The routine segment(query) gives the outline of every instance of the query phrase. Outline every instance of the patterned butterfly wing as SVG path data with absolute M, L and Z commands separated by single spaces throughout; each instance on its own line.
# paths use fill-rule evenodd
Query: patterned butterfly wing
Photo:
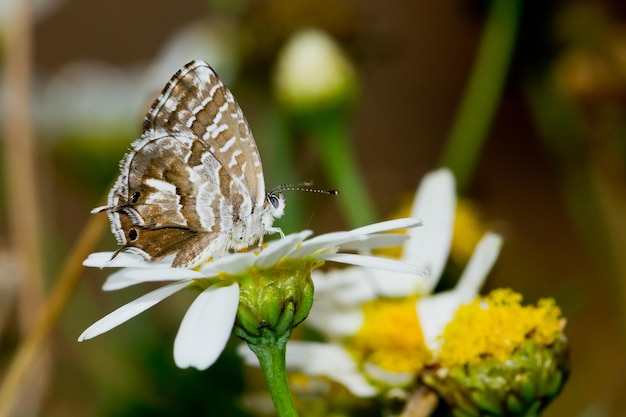
M 207 64 L 201 61 L 192 61 L 176 73 L 153 104 L 144 121 L 144 131 L 142 137 L 134 142 L 121 164 L 121 174 L 109 195 L 108 206 L 98 209 L 108 211 L 113 232 L 119 243 L 129 250 L 154 261 L 174 252 L 178 252 L 172 266 L 192 267 L 211 256 L 219 256 L 228 248 L 239 249 L 251 245 L 264 231 L 260 221 L 251 217 L 256 207 L 264 203 L 264 182 L 260 160 L 256 146 L 241 110 L 230 93 Z
M 186 64 L 169 82 L 146 116 L 143 127 L 145 132 L 154 131 L 179 132 L 199 139 L 192 146 L 191 164 L 198 161 L 207 150 L 219 161 L 226 175 L 232 178 L 230 182 L 234 201 L 244 198 L 241 204 L 257 206 L 262 206 L 265 201 L 265 187 L 262 166 L 257 147 L 247 122 L 241 109 L 231 93 L 218 78 L 216 74 L 206 62 L 197 60 Z

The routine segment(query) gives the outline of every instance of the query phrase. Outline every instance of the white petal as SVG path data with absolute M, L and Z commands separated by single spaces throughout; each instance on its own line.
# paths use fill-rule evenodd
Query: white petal
M 360 308 L 361 304 L 377 297 L 380 292 L 380 288 L 376 285 L 377 281 L 374 277 L 377 274 L 384 274 L 380 271 L 371 269 L 356 267 L 351 267 L 338 270 L 334 270 L 324 273 L 314 270 L 311 275 L 315 286 L 315 301 L 313 308 L 330 300 L 338 306 L 327 313 L 334 314 L 334 310 L 338 309 L 353 308 Z
M 326 272 L 312 271 L 312 278 L 315 285 L 316 301 L 319 305 L 320 300 L 330 297 L 344 308 L 358 306 L 370 300 L 380 297 L 402 297 L 415 294 L 425 294 L 425 288 L 428 283 L 428 277 L 418 275 L 394 272 L 369 268 L 351 267 L 352 268 L 337 269 Z
M 454 178 L 450 171 L 446 169 L 441 169 L 428 174 L 424 177 L 415 196 L 411 216 L 418 217 L 425 221 L 422 228 L 409 231 L 410 238 L 404 245 L 402 260 L 425 267 L 430 273 L 428 292 L 432 291 L 436 285 L 446 264 L 449 253 L 452 237 L 456 205 L 455 183 Z
M 343 306 L 334 302 L 334 300 L 330 297 L 317 298 L 307 318 L 307 326 L 314 328 L 324 335 L 329 338 L 340 338 L 355 335 L 363 325 L 365 319 L 360 305 L 352 306 Z
M 421 267 L 416 265 L 412 265 L 407 263 L 398 261 L 391 259 L 372 256 L 367 256 L 354 254 L 334 253 L 328 253 L 326 254 L 316 254 L 315 257 L 319 259 L 336 262 L 371 268 L 375 268 L 390 271 L 418 275 L 428 275 L 428 271 Z
M 311 272 L 311 276 L 314 283 L 316 299 L 318 295 L 325 297 L 329 292 L 331 296 L 335 291 L 344 287 L 350 287 L 359 285 L 362 280 L 362 272 L 366 269 L 355 267 L 347 267 L 349 268 L 337 269 L 333 269 L 326 272 L 322 272 L 318 270 L 314 270 Z
M 229 254 L 222 257 L 213 262 L 209 262 L 203 265 L 199 272 L 204 277 L 210 277 L 215 276 L 221 273 L 236 275 L 246 270 L 255 263 L 257 255 L 253 252 L 248 252 L 246 253 L 241 253 Z
M 138 281 L 129 277 L 126 271 L 129 270 L 125 268 L 114 273 L 108 276 L 103 285 L 102 288 L 105 291 L 113 291 L 129 287 L 135 285 L 139 283 Z
M 454 291 L 458 292 L 464 303 L 470 302 L 479 292 L 488 274 L 492 268 L 499 255 L 502 244 L 502 238 L 498 235 L 488 231 L 478 244 L 461 277 Z
M 418 218 L 403 218 L 399 219 L 396 219 L 380 222 L 354 229 L 349 232 L 354 235 L 364 235 L 376 233 L 385 232 L 396 230 L 416 227 L 422 225 L 422 220 Z
M 291 234 L 280 240 L 273 242 L 258 255 L 255 265 L 261 268 L 268 267 L 275 264 L 284 256 L 285 256 L 291 252 L 305 239 L 313 233 L 310 231 L 303 231 L 303 232 Z
M 185 368 L 192 366 L 200 370 L 204 370 L 213 364 L 224 349 L 232 330 L 239 301 L 239 287 L 237 283 L 226 287 L 210 287 L 203 291 L 190 306 L 181 323 L 174 345 L 174 358 L 178 367 Z
M 83 262 L 83 266 L 104 268 L 107 267 L 126 267 L 149 268 L 163 268 L 164 265 L 169 267 L 171 265 L 172 261 L 171 257 L 158 261 L 149 262 L 138 255 L 124 252 L 119 252 L 115 256 L 116 252 L 101 252 L 91 254 Z
M 238 345 L 236 350 L 238 355 L 243 359 L 244 363 L 248 366 L 252 366 L 259 367 L 260 365 L 258 359 L 255 354 L 251 351 L 246 343 L 241 343 L 243 344 Z
M 364 372 L 372 379 L 380 382 L 389 387 L 399 387 L 406 386 L 412 382 L 415 378 L 415 375 L 409 372 L 394 372 L 388 371 L 380 367 L 373 363 L 364 363 Z
M 175 281 L 185 279 L 201 278 L 204 276 L 197 271 L 181 268 L 161 268 L 157 269 L 153 268 L 124 268 L 110 275 L 103 285 L 103 290 L 108 291 L 117 290 L 141 283 L 150 282 Z
M 340 250 L 345 251 L 358 251 L 397 246 L 401 245 L 409 238 L 408 235 L 396 233 L 387 233 L 383 234 L 369 235 L 365 239 L 357 241 L 349 241 L 339 245 Z
M 417 313 L 420 324 L 426 345 L 431 351 L 436 351 L 440 345 L 440 341 L 439 336 L 442 334 L 445 327 L 452 319 L 459 306 L 462 304 L 458 293 L 454 291 L 447 291 L 419 299 L 417 303 Z
M 312 376 L 325 376 L 342 384 L 355 395 L 359 397 L 370 397 L 376 395 L 376 388 L 370 385 L 362 374 L 359 372 L 357 364 L 346 350 L 339 346 L 325 343 L 299 342 L 293 342 L 287 343 L 287 354 L 286 356 L 287 368 L 291 370 L 298 370 Z
M 138 298 L 119 308 L 101 319 L 92 325 L 81 334 L 78 339 L 79 342 L 95 337 L 121 324 L 151 307 L 178 291 L 188 286 L 189 281 L 180 281 L 182 282 L 173 283 L 150 292 Z
M 340 346 L 323 343 L 290 341 L 287 345 L 286 363 L 289 370 L 303 372 L 311 376 L 326 376 L 344 385 L 355 395 L 359 397 L 370 397 L 376 395 L 376 388 L 370 385 L 362 374 L 358 371 L 358 366 L 347 351 Z M 251 352 L 247 345 L 243 344 L 238 347 L 237 351 L 248 366 L 259 366 L 258 360 L 252 351 Z
M 426 275 L 415 275 L 400 273 L 389 271 L 376 271 L 379 273 L 373 274 L 372 287 L 378 289 L 378 297 L 404 297 L 416 294 L 427 294 L 426 289 L 429 284 L 429 277 Z
M 437 349 L 440 343 L 438 339 L 445 327 L 452 319 L 458 308 L 462 305 L 471 302 L 478 294 L 486 277 L 497 259 L 502 243 L 501 237 L 493 233 L 487 233 L 478 244 L 458 284 L 453 290 L 420 299 L 417 304 L 417 312 L 427 346 L 433 350 Z
M 330 248 L 333 248 L 351 239 L 352 237 L 349 232 L 345 232 L 335 232 L 323 234 L 303 242 L 300 248 L 295 249 L 290 256 L 293 257 L 304 257 L 309 256 L 319 250 Z

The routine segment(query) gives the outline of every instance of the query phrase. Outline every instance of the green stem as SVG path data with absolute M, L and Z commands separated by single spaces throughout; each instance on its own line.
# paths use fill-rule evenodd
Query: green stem
M 500 98 L 514 47 L 522 3 L 521 0 L 492 0 L 486 24 L 475 63 L 457 115 L 452 127 L 442 159 L 442 165 L 450 168 L 456 177 L 459 190 L 465 189 L 471 178 L 494 115 L 497 104 Z
M 375 208 L 355 159 L 353 150 L 350 145 L 350 137 L 347 124 L 339 120 L 333 122 L 319 123 L 314 130 L 315 143 L 319 145 L 325 170 L 335 188 L 339 190 L 339 203 L 350 227 L 357 227 L 372 223 L 377 219 Z
M 293 402 L 287 381 L 286 366 L 286 346 L 290 331 L 279 337 L 270 330 L 265 328 L 263 336 L 254 339 L 254 343 L 248 341 L 248 345 L 257 357 L 264 375 L 276 410 L 279 417 L 297 417 L 298 415 Z

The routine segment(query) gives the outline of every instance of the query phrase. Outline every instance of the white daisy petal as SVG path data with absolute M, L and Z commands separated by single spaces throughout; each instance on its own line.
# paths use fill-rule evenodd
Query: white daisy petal
M 243 344 L 238 345 L 236 350 L 238 355 L 243 359 L 245 365 L 250 366 L 254 366 L 259 367 L 260 365 L 258 359 L 254 353 L 250 349 L 246 343 L 241 343 Z
M 158 261 L 149 262 L 137 255 L 124 252 L 99 252 L 89 255 L 83 262 L 83 266 L 104 268 L 107 267 L 126 267 L 149 268 L 161 268 L 171 265 L 171 257 Z
M 177 366 L 181 368 L 194 367 L 200 370 L 206 369 L 215 362 L 223 350 L 228 340 L 232 330 L 239 301 L 239 284 L 233 284 L 226 287 L 209 287 L 200 294 L 192 304 L 186 313 L 182 321 L 174 343 L 174 358 Z
M 331 298 L 336 301 L 342 308 L 353 308 L 373 299 L 381 297 L 403 297 L 409 294 L 425 294 L 424 289 L 427 278 L 422 276 L 381 270 L 355 267 L 324 273 L 313 271 L 312 276 L 316 291 L 316 304 L 314 304 L 313 309 L 324 299 Z
M 362 303 L 377 297 L 380 291 L 377 285 L 378 280 L 372 277 L 377 274 L 387 274 L 378 270 L 370 270 L 366 268 L 354 267 L 350 267 L 344 269 L 331 271 L 324 273 L 317 271 L 313 271 L 311 275 L 315 286 L 316 301 L 313 305 L 313 311 L 316 311 L 319 306 L 329 300 L 338 305 L 335 307 L 327 307 L 327 314 L 332 314 L 336 310 L 359 308 Z
M 392 233 L 376 235 L 370 234 L 409 227 L 413 227 L 422 223 L 417 219 L 397 219 L 366 226 L 347 232 L 336 232 L 320 235 L 303 242 L 302 246 L 293 252 L 293 256 L 309 256 L 322 249 L 330 249 L 336 246 L 344 250 L 361 249 L 369 249 L 377 247 L 385 247 L 388 242 L 396 242 L 396 239 L 401 241 L 407 238 L 401 235 Z M 382 246 L 374 246 L 374 242 L 380 242 Z
M 103 290 L 107 291 L 118 290 L 133 285 L 146 282 L 176 281 L 183 279 L 188 279 L 201 278 L 203 275 L 196 271 L 182 268 L 163 268 L 159 269 L 151 268 L 124 268 L 109 276 L 103 285 Z
M 400 218 L 402 219 L 397 219 L 380 222 L 354 229 L 349 232 L 356 235 L 364 235 L 383 232 L 387 232 L 395 230 L 410 228 L 416 227 L 422 225 L 422 220 L 418 218 Z
M 287 348 L 286 360 L 288 369 L 293 370 L 298 370 L 312 376 L 325 376 L 342 384 L 355 395 L 359 397 L 370 397 L 376 395 L 377 391 L 376 388 L 369 384 L 363 375 L 359 371 L 357 364 L 346 350 L 340 346 L 321 343 L 307 342 L 298 342 L 294 341 L 288 343 Z
M 379 273 L 371 274 L 374 278 L 371 282 L 371 287 L 377 289 L 377 297 L 404 297 L 410 294 L 427 294 L 427 289 L 429 278 L 427 275 L 415 275 L 386 271 L 371 271 Z
M 313 306 L 307 319 L 307 326 L 314 328 L 321 332 L 329 338 L 341 338 L 351 336 L 357 333 L 363 325 L 365 319 L 362 310 L 359 308 L 347 309 L 343 308 L 339 309 L 335 306 L 316 302 Z
M 436 351 L 440 345 L 440 341 L 439 337 L 443 332 L 446 325 L 452 320 L 455 313 L 458 308 L 462 303 L 461 299 L 458 293 L 454 291 L 446 291 L 427 297 L 422 298 L 418 300 L 416 308 L 418 317 L 426 345 L 431 351 Z
M 118 326 L 126 321 L 139 314 L 178 291 L 186 287 L 190 281 L 180 281 L 182 282 L 173 283 L 150 292 L 132 301 L 121 307 L 94 323 L 79 336 L 78 341 L 83 341 L 94 337 L 106 332 L 111 329 Z
M 417 304 L 417 312 L 427 346 L 432 349 L 437 349 L 440 343 L 438 338 L 447 324 L 452 320 L 455 313 L 461 305 L 471 302 L 478 294 L 487 275 L 493 266 L 499 254 L 502 242 L 501 237 L 494 233 L 487 233 L 478 244 L 458 284 L 453 290 L 444 292 L 420 299 Z
M 376 381 L 381 382 L 390 387 L 400 387 L 409 385 L 415 378 L 415 374 L 408 372 L 391 372 L 379 367 L 375 363 L 364 363 L 364 372 L 372 379 Z
M 255 265 L 261 268 L 267 267 L 273 265 L 284 256 L 291 252 L 307 237 L 311 235 L 312 231 L 304 231 L 299 233 L 291 234 L 282 239 L 273 242 L 258 255 Z
M 123 289 L 139 283 L 136 279 L 130 278 L 127 273 L 132 268 L 126 269 L 126 268 L 118 271 L 108 276 L 103 285 L 102 288 L 105 291 L 113 291 Z
M 327 253 L 325 254 L 316 254 L 315 257 L 319 259 L 365 267 L 385 270 L 390 271 L 418 275 L 428 275 L 428 271 L 421 267 L 422 266 L 412 265 L 407 263 L 385 258 L 352 254 L 338 253 Z
M 311 239 L 304 241 L 301 246 L 293 251 L 289 256 L 296 257 L 304 257 L 309 256 L 322 249 L 330 249 L 335 247 L 342 243 L 349 241 L 351 238 L 350 232 L 334 232 L 317 236 Z
M 461 277 L 455 289 L 462 298 L 464 303 L 470 302 L 479 292 L 487 276 L 491 270 L 499 255 L 502 244 L 502 238 L 498 234 L 487 232 L 478 244 Z
M 339 249 L 346 251 L 359 251 L 397 246 L 401 245 L 409 238 L 408 235 L 396 233 L 388 233 L 384 234 L 379 234 L 367 236 L 365 239 L 357 241 L 350 241 L 345 243 L 339 244 Z
M 246 253 L 237 253 L 224 256 L 213 262 L 209 262 L 203 265 L 199 271 L 202 276 L 207 277 L 215 276 L 221 273 L 227 273 L 225 274 L 235 275 L 244 271 L 250 267 L 255 263 L 257 255 L 253 252 L 248 252 Z
M 369 384 L 363 375 L 359 372 L 357 364 L 346 350 L 339 346 L 313 342 L 290 341 L 287 345 L 286 362 L 289 370 L 302 372 L 312 376 L 324 376 L 342 384 L 358 397 L 370 397 L 376 395 L 377 389 Z M 237 349 L 237 353 L 242 357 L 246 365 L 259 367 L 259 363 L 257 358 L 247 345 L 240 345 Z
M 409 234 L 411 238 L 404 244 L 402 260 L 408 262 L 421 265 L 430 271 L 430 282 L 427 291 L 431 292 L 437 284 L 448 258 L 452 237 L 456 205 L 455 183 L 454 178 L 450 171 L 446 169 L 441 169 L 426 175 L 422 181 L 416 194 L 413 204 L 412 215 L 423 219 L 424 225 L 418 230 L 411 230 Z

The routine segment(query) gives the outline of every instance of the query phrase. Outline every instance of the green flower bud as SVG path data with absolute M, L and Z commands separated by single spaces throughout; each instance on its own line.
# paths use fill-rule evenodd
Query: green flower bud
M 251 267 L 244 274 L 236 277 L 240 285 L 240 299 L 235 326 L 236 334 L 251 343 L 269 332 L 280 338 L 289 336 L 291 330 L 306 318 L 312 306 L 314 289 L 309 272 L 321 262 L 313 259 L 295 259 L 285 258 L 268 268 Z
M 507 360 L 502 361 L 490 356 L 478 362 L 450 367 L 432 366 L 426 369 L 421 376 L 422 382 L 437 392 L 449 406 L 456 417 L 467 416 L 536 416 L 560 393 L 569 373 L 568 351 L 565 337 L 561 336 L 548 346 L 530 339 L 518 347 Z

